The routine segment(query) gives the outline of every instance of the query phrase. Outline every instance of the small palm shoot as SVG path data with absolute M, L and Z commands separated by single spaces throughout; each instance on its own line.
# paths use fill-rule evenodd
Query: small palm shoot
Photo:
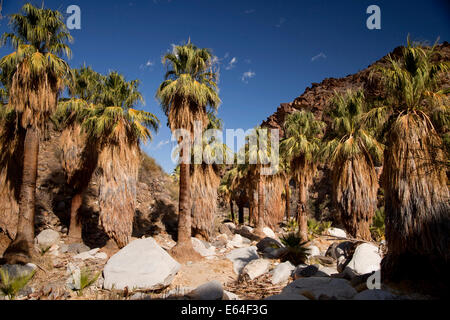
M 306 242 L 302 242 L 300 237 L 294 232 L 292 232 L 280 238 L 281 243 L 285 246 L 285 250 L 282 254 L 280 258 L 282 262 L 288 261 L 297 266 L 297 265 L 305 263 L 308 257 L 309 249 L 305 247 Z
M 80 289 L 76 291 L 78 292 L 78 296 L 82 296 L 83 295 L 83 291 L 84 289 L 89 287 L 95 283 L 99 277 L 101 273 L 101 271 L 96 274 L 92 276 L 92 272 L 89 269 L 85 268 L 81 270 L 80 277 Z
M 17 295 L 28 283 L 33 277 L 36 271 L 34 270 L 30 273 L 26 275 L 17 277 L 15 278 L 11 278 L 8 272 L 4 269 L 0 267 L 0 294 L 6 296 L 11 300 L 14 300 Z

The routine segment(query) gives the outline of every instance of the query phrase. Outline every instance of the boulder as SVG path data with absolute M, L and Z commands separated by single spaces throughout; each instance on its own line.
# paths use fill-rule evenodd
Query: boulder
M 224 289 L 223 293 L 223 297 L 222 300 L 240 300 L 239 296 L 231 292 L 225 291 Z
M 186 295 L 186 297 L 192 300 L 222 300 L 222 299 L 224 295 L 224 291 L 221 283 L 215 280 L 201 285 Z
M 314 276 L 315 277 L 332 277 L 330 276 L 335 275 L 339 274 L 339 273 L 336 268 L 332 267 L 328 267 L 320 265 L 319 264 L 319 268 L 317 272 Z
M 58 232 L 51 229 L 47 229 L 40 232 L 38 236 L 36 236 L 35 240 L 37 244 L 40 249 L 45 250 L 49 249 L 52 245 L 57 244 L 58 244 L 60 239 L 60 235 Z
M 293 271 L 295 270 L 295 266 L 293 266 L 288 260 L 287 262 L 281 263 L 276 266 L 272 272 L 272 278 L 271 282 L 275 285 L 275 284 L 282 283 L 286 281 L 288 281 L 291 276 Z
M 252 227 L 248 226 L 243 226 L 242 225 L 241 230 L 248 233 L 253 233 L 254 229 Z
M 357 293 L 355 289 L 350 285 L 349 281 L 344 279 L 340 279 L 324 277 L 313 277 L 309 278 L 303 278 L 296 280 L 283 289 L 282 294 L 294 294 L 305 295 L 310 296 L 317 300 L 320 298 L 323 299 L 327 298 L 346 299 L 350 299 L 354 297 Z
M 356 276 L 361 275 L 367 274 L 380 270 L 380 264 L 382 259 L 378 252 L 378 247 L 372 244 L 368 243 L 363 243 L 358 246 L 355 251 L 352 258 L 345 268 L 344 270 L 344 274 L 349 277 L 352 278 Z
M 215 254 L 215 247 L 209 245 L 209 248 L 206 247 L 204 242 L 196 238 L 192 237 L 191 240 L 194 250 L 200 254 L 201 256 L 206 257 L 214 256 Z
M 81 271 L 79 267 L 71 263 L 69 263 L 67 267 L 67 271 L 66 274 L 70 276 L 69 277 L 66 282 L 67 287 L 72 290 L 80 290 L 81 288 Z
M 163 249 L 159 246 L 153 238 L 147 238 L 133 241 L 110 258 L 107 263 L 104 269 L 104 288 L 109 290 L 113 288 L 123 290 L 126 286 L 130 290 L 138 289 L 147 290 L 156 290 L 164 288 L 170 284 L 180 268 L 180 264 L 176 261 Z
M 233 269 L 235 273 L 239 275 L 246 264 L 247 264 L 251 261 L 259 258 L 257 251 L 257 247 L 255 246 L 250 246 L 252 247 L 248 247 L 236 249 L 232 251 L 227 255 L 226 254 L 227 259 L 228 259 L 233 262 Z
M 271 264 L 270 260 L 264 259 L 255 259 L 257 260 L 253 260 L 246 265 L 243 269 L 241 273 L 242 276 L 246 276 L 251 280 L 255 279 L 260 276 L 268 272 Z
M 273 230 L 267 227 L 264 227 L 263 230 L 262 230 L 265 236 L 268 237 L 275 239 L 277 238 Z
M 29 276 L 32 272 L 33 273 L 37 268 L 36 264 L 29 263 L 25 265 L 14 264 L 16 265 L 10 265 L 6 264 L 1 266 L 0 267 L 5 273 L 7 273 L 10 279 L 14 279 L 16 278 Z
M 222 224 L 226 226 L 227 226 L 230 231 L 233 232 L 235 231 L 237 227 L 236 226 L 235 224 L 231 222 L 227 222 L 227 223 Z
M 321 255 L 320 254 L 320 251 L 318 247 L 313 245 L 311 245 L 305 248 L 308 249 L 308 257 L 317 256 Z
M 319 265 L 301 265 L 297 266 L 293 273 L 294 280 L 302 277 L 311 277 L 315 275 L 318 271 L 319 269 Z
M 281 293 L 281 294 L 270 296 L 264 299 L 265 300 L 310 300 L 304 296 L 300 294 L 293 294 L 285 293 Z
M 382 290 L 375 289 L 373 290 L 366 290 L 361 292 L 354 296 L 353 300 L 393 300 L 397 299 L 397 296 L 396 296 L 390 292 Z
M 332 236 L 342 238 L 347 238 L 347 235 L 345 231 L 341 229 L 337 228 L 330 228 L 326 230 L 326 234 Z
M 266 253 L 270 253 L 274 250 L 284 247 L 279 241 L 274 239 L 275 238 L 267 237 L 258 242 L 256 246 L 260 252 Z
M 218 230 L 220 234 L 224 234 L 231 237 L 233 234 L 233 233 L 227 225 L 223 224 L 219 225 L 219 226 Z

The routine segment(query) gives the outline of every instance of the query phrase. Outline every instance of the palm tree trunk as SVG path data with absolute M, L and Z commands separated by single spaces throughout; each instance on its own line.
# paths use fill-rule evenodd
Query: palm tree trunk
M 69 231 L 68 233 L 69 241 L 73 243 L 82 243 L 82 223 L 81 218 L 78 213 L 79 210 L 82 204 L 84 190 L 79 190 L 72 199 L 71 203 L 70 220 Z
M 385 153 L 382 180 L 385 193 L 386 233 L 386 240 L 388 247 L 388 252 L 382 262 L 382 276 L 388 280 L 421 279 L 433 283 L 433 287 L 442 287 L 447 294 L 450 281 L 448 274 L 448 267 L 450 263 L 450 216 L 449 193 L 447 176 L 444 168 L 437 163 L 445 161 L 445 156 L 439 148 L 442 142 L 434 130 L 426 119 L 419 119 L 414 115 L 406 115 L 396 121 L 396 126 L 391 130 Z
M 307 186 L 305 186 L 302 180 L 304 179 L 299 179 L 298 184 L 298 189 L 299 193 L 298 198 L 297 213 L 299 229 L 299 238 L 300 236 L 302 242 L 307 241 L 308 239 L 307 215 L 306 208 L 307 195 L 306 194 L 307 190 Z
M 286 203 L 286 208 L 285 206 L 286 212 L 286 221 L 288 222 L 290 218 L 290 190 L 289 179 L 286 179 L 285 182 L 285 189 L 286 197 L 285 195 Z
M 264 221 L 265 217 L 265 203 L 264 176 L 259 173 L 258 188 L 258 214 L 257 227 L 255 231 L 257 231 L 261 232 L 264 227 L 265 223 Z
M 243 225 L 245 223 L 244 216 L 244 206 L 242 205 L 238 205 L 238 219 L 239 225 Z
M 36 187 L 39 147 L 39 131 L 37 128 L 29 127 L 26 132 L 24 144 L 24 160 L 22 184 L 20 192 L 18 225 L 16 237 L 6 250 L 3 257 L 8 264 L 25 264 L 30 262 L 34 239 L 34 225 L 35 209 Z
M 234 209 L 233 202 L 232 198 L 230 198 L 229 203 L 230 208 L 231 216 L 232 221 L 235 222 L 235 218 Z

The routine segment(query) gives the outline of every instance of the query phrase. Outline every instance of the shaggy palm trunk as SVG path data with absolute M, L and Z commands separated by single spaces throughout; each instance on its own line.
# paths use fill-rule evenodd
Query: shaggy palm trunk
M 339 211 L 342 222 L 347 232 L 355 238 L 370 241 L 372 240 L 370 229 L 377 203 L 377 196 L 378 184 L 376 171 L 369 156 L 359 155 L 340 164 L 335 167 L 333 177 L 334 192 L 333 194 L 335 202 Z
M 24 158 L 22 182 L 20 191 L 19 210 L 18 224 L 16 237 L 3 254 L 3 257 L 8 264 L 25 264 L 30 262 L 34 239 L 34 225 L 35 209 L 36 187 L 39 147 L 39 129 L 30 126 L 26 131 L 24 146 Z
M 234 210 L 233 201 L 230 197 L 229 203 L 231 216 L 232 221 L 235 222 L 235 217 Z
M 68 236 L 70 241 L 74 243 L 78 243 L 82 242 L 82 222 L 78 212 L 82 204 L 83 194 L 83 190 L 79 190 L 72 199 L 71 203 L 70 218 L 70 222 Z
M 243 205 L 239 205 L 238 208 L 238 219 L 239 225 L 243 225 L 245 223 L 244 216 L 244 207 Z
M 263 229 L 265 225 L 264 223 L 265 215 L 265 199 L 264 176 L 260 173 L 259 172 L 258 187 L 258 211 L 257 226 L 255 232 L 262 232 Z
M 306 207 L 307 203 L 307 188 L 306 181 L 301 181 L 306 179 L 302 178 L 299 178 L 298 189 L 299 193 L 298 197 L 297 208 L 297 212 L 299 231 L 299 236 L 302 242 L 307 241 L 308 239 L 307 215 L 307 211 Z
M 290 219 L 290 190 L 289 179 L 286 179 L 285 182 L 285 202 L 286 200 L 285 207 L 286 221 L 289 221 Z
M 99 193 L 100 223 L 107 235 L 115 241 L 120 249 L 129 243 L 132 233 L 136 202 L 136 192 L 140 159 L 140 154 L 139 147 L 135 144 L 128 144 L 124 141 L 120 146 L 116 145 L 112 145 L 105 147 L 100 154 L 99 159 L 99 165 L 102 170 L 99 181 Z
M 266 207 L 264 221 L 265 226 L 273 229 L 277 227 L 279 223 L 283 221 L 285 214 L 285 207 L 283 199 L 284 179 L 278 175 L 273 176 L 268 176 L 265 180 L 264 187 L 265 185 L 265 199 Z
M 191 181 L 192 199 L 192 235 L 208 241 L 212 235 L 214 227 L 214 223 L 217 207 L 218 194 L 217 191 L 220 183 L 220 179 L 214 171 L 212 165 L 194 165 L 193 173 Z
M 390 132 L 384 159 L 384 169 L 382 180 L 385 192 L 386 234 L 388 253 L 382 261 L 382 277 L 392 280 L 401 280 L 405 279 L 430 280 L 437 286 L 448 287 L 450 283 L 448 272 L 450 260 L 450 215 L 449 194 L 446 171 L 438 164 L 446 160 L 439 147 L 442 142 L 427 120 L 415 115 L 407 114 L 396 120 Z

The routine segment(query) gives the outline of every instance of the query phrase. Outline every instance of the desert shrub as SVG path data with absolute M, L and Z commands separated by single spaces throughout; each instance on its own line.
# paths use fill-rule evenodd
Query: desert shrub
M 282 262 L 289 261 L 295 266 L 303 263 L 307 260 L 309 251 L 305 246 L 307 242 L 302 242 L 300 237 L 295 233 L 292 232 L 285 235 L 280 238 L 281 243 L 286 247 L 280 258 Z
M 0 286 L 0 294 L 5 295 L 3 296 L 8 296 L 10 300 L 14 300 L 17 295 L 27 284 L 33 277 L 35 273 L 35 269 L 27 275 L 22 276 L 14 278 L 11 278 L 7 270 L 0 268 L 0 279 L 1 277 Z

